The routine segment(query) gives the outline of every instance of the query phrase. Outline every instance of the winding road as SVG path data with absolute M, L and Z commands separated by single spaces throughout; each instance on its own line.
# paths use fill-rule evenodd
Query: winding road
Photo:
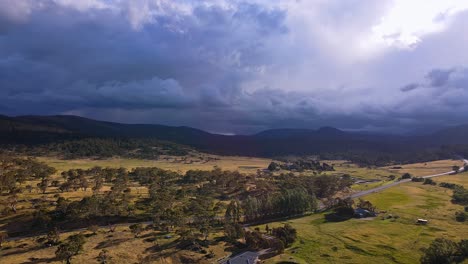
M 378 192 L 406 182 L 410 182 L 412 180 L 410 179 L 406 179 L 395 182 L 382 186 L 352 194 L 346 197 L 347 198 L 356 199 L 354 198 L 359 198 L 363 196 Z M 443 173 L 436 174 L 424 176 L 420 177 L 422 178 L 431 178 L 435 177 L 448 175 L 456 173 L 463 172 L 465 167 L 461 167 L 458 171 L 451 171 Z M 468 160 L 467 159 L 463 159 L 463 160 L 466 166 L 468 164 Z

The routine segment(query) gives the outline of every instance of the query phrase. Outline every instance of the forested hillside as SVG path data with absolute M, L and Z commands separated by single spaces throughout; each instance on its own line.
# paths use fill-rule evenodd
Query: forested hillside
M 158 125 L 123 124 L 93 120 L 75 116 L 34 116 L 12 117 L 0 116 L 0 143 L 4 148 L 25 149 L 20 146 L 28 146 L 28 152 L 38 154 L 53 153 L 68 157 L 108 157 L 114 155 L 129 157 L 151 158 L 161 154 L 185 155 L 190 148 L 205 152 L 224 155 L 235 155 L 267 157 L 317 155 L 324 159 L 348 159 L 362 165 L 384 165 L 392 163 L 408 163 L 450 158 L 460 155 L 468 155 L 468 145 L 465 141 L 464 135 L 468 134 L 467 127 L 463 126 L 442 130 L 432 135 L 416 136 L 401 136 L 377 134 L 345 132 L 334 128 L 323 128 L 318 130 L 296 129 L 288 129 L 270 130 L 249 136 L 238 135 L 232 136 L 213 134 L 189 127 L 174 127 Z

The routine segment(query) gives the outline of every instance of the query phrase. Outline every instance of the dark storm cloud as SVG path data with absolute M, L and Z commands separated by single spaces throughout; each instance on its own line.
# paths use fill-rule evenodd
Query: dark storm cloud
M 189 125 L 217 132 L 253 133 L 263 129 L 283 127 L 313 128 L 327 125 L 351 129 L 391 129 L 431 123 L 446 124 L 461 122 L 463 111 L 468 111 L 462 102 L 466 102 L 467 72 L 468 59 L 461 51 L 468 40 L 459 34 L 468 22 L 465 15 L 457 18 L 454 26 L 431 36 L 425 43 L 408 45 L 409 49 L 400 49 L 402 33 L 382 33 L 386 42 L 398 38 L 398 48 L 374 41 L 369 32 L 379 23 L 393 1 L 306 1 L 284 0 L 280 1 L 172 0 L 103 1 L 99 0 L 5 0 L 0 3 L 0 93 L 2 114 L 78 114 L 102 119 L 134 123 L 162 123 L 174 125 Z M 444 17 L 437 19 L 443 24 L 448 18 Z
M 7 98 L 10 105 L 29 105 L 33 107 L 50 103 L 56 107 L 56 111 L 64 111 L 88 107 L 136 109 L 151 108 L 183 108 L 202 103 L 212 106 L 229 105 L 239 92 L 238 83 L 250 76 L 245 67 L 254 67 L 267 58 L 261 54 L 262 44 L 254 35 L 266 37 L 270 34 L 282 34 L 288 30 L 282 23 L 286 15 L 280 10 L 267 10 L 257 5 L 244 3 L 232 9 L 223 9 L 201 5 L 194 8 L 193 14 L 174 17 L 169 14 L 155 16 L 155 23 L 147 24 L 137 31 L 119 15 L 126 10 L 117 13 L 111 10 L 92 9 L 85 13 L 51 3 L 44 8 L 30 15 L 28 23 L 17 23 L 14 29 L 5 32 L 0 41 L 0 80 L 1 94 Z

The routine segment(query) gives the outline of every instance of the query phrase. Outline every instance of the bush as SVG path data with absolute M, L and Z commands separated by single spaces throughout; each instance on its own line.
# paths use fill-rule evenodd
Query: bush
M 465 205 L 468 204 L 468 190 L 462 187 L 458 187 L 454 189 L 454 192 L 452 196 L 453 200 L 454 203 L 463 204 Z
M 85 237 L 81 234 L 76 234 L 78 235 L 73 235 L 69 237 L 65 243 L 60 244 L 55 253 L 58 260 L 66 261 L 66 263 L 70 263 L 73 256 L 77 255 L 83 250 L 83 246 L 85 242 Z
M 291 225 L 287 224 L 286 223 L 283 227 L 273 228 L 272 230 L 272 234 L 284 243 L 284 247 L 288 247 L 292 245 L 296 239 L 297 235 L 297 231 Z
M 463 186 L 452 183 L 442 182 L 438 185 L 441 187 L 447 188 L 449 189 L 453 189 L 461 187 L 462 189 L 462 187 Z
M 406 173 L 402 175 L 401 178 L 402 179 L 411 179 L 412 178 L 411 174 L 407 173 Z
M 421 258 L 421 264 L 449 264 L 454 262 L 454 256 L 457 251 L 457 244 L 450 240 L 443 238 L 436 238 L 431 244 L 428 248 L 424 250 L 424 254 Z
M 465 222 L 467 218 L 467 214 L 464 212 L 463 212 L 459 211 L 461 212 L 456 212 L 455 215 L 456 220 L 459 222 Z
M 144 226 L 143 228 L 142 224 L 133 224 L 129 226 L 130 231 L 134 234 L 136 238 L 138 237 L 140 233 L 144 230 Z
M 425 178 L 427 179 L 424 179 L 424 183 L 422 183 L 426 185 L 427 184 L 433 185 L 436 185 L 436 181 L 435 183 L 432 179 L 428 178 Z

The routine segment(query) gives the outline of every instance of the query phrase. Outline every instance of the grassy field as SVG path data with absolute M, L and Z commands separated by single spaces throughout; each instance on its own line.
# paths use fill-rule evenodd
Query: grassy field
M 451 171 L 453 166 L 456 165 L 461 167 L 465 164 L 460 160 L 439 160 L 441 161 L 436 161 L 425 163 L 419 163 L 403 165 L 401 169 L 392 169 L 392 167 L 388 167 L 384 168 L 392 172 L 401 174 L 405 173 L 409 173 L 414 176 L 423 176 L 441 173 Z
M 86 242 L 82 253 L 72 259 L 72 263 L 97 263 L 97 257 L 102 250 L 107 250 L 108 254 L 111 258 L 109 263 L 119 264 L 136 263 L 142 263 L 142 259 L 146 259 L 147 263 L 159 263 L 163 264 L 176 263 L 185 263 L 179 258 L 183 257 L 194 260 L 192 263 L 212 263 L 212 261 L 229 255 L 232 253 L 225 250 L 226 246 L 224 242 L 215 243 L 208 247 L 208 251 L 212 251 L 215 255 L 213 259 L 208 259 L 202 254 L 184 250 L 178 250 L 174 247 L 178 236 L 173 233 L 162 233 L 151 231 L 142 232 L 137 239 L 130 231 L 128 227 L 121 226 L 116 228 L 114 232 L 110 232 L 107 228 L 102 228 L 94 235 L 89 231 L 81 231 L 86 237 Z M 37 237 L 7 243 L 3 250 L 0 259 L 0 263 L 63 263 L 55 259 L 55 251 L 57 247 L 45 247 L 37 241 Z M 78 232 L 69 232 L 60 234 L 61 240 L 64 240 L 69 236 Z M 210 238 L 215 239 L 223 234 L 221 233 L 213 233 Z M 169 234 L 172 238 L 164 238 Z
M 452 170 L 452 166 L 456 165 L 459 166 L 463 166 L 463 162 L 460 160 L 441 160 L 432 162 L 401 165 L 399 169 L 393 169 L 394 166 L 372 168 L 360 167 L 355 164 L 345 161 L 324 161 L 333 165 L 335 169 L 335 172 L 327 172 L 330 173 L 346 173 L 358 178 L 365 179 L 384 179 L 391 175 L 399 176 L 405 173 L 409 173 L 415 176 L 423 176 L 447 172 Z
M 462 210 L 462 206 L 452 204 L 450 200 L 451 190 L 439 187 L 410 182 L 364 197 L 385 212 L 374 219 L 352 219 L 348 221 L 336 223 L 326 223 L 322 213 L 288 221 L 298 230 L 299 239 L 286 253 L 266 261 L 266 263 L 279 263 L 284 260 L 300 263 L 417 263 L 421 253 L 421 248 L 427 247 L 435 237 L 445 237 L 456 240 L 468 237 L 468 224 L 455 222 L 454 212 Z M 72 263 L 95 263 L 97 256 L 102 249 L 107 249 L 112 259 L 111 263 L 138 263 L 143 257 L 152 257 L 152 263 L 181 263 L 180 256 L 197 259 L 197 263 L 212 263 L 200 254 L 189 251 L 179 251 L 174 248 L 172 242 L 178 236 L 172 233 L 173 239 L 164 239 L 159 235 L 158 243 L 167 248 L 163 251 L 155 250 L 154 231 L 147 231 L 139 238 L 134 238 L 125 225 L 110 234 L 106 228 L 101 228 L 97 235 L 88 236 L 84 252 L 74 259 Z M 128 169 L 139 167 L 156 167 L 183 172 L 190 169 L 209 170 L 216 166 L 226 170 L 238 170 L 244 173 L 255 173 L 257 169 L 266 168 L 271 161 L 267 159 L 240 157 L 224 157 L 209 155 L 202 159 L 164 158 L 157 161 L 124 159 L 90 160 L 86 159 L 74 160 L 62 160 L 54 158 L 38 158 L 59 170 L 54 177 L 58 179 L 61 171 L 73 168 L 110 167 L 124 167 Z M 339 174 L 346 173 L 356 178 L 367 180 L 376 179 L 381 181 L 372 183 L 357 184 L 352 187 L 353 191 L 358 191 L 376 187 L 389 183 L 388 176 L 393 175 L 397 177 L 406 172 L 419 176 L 449 171 L 453 165 L 462 165 L 460 161 L 447 160 L 420 164 L 405 165 L 400 169 L 396 170 L 389 167 L 381 168 L 362 168 L 345 161 L 325 161 L 335 166 L 336 171 L 326 174 Z M 42 247 L 35 237 L 5 243 L 0 256 L 0 263 L 58 263 L 54 258 L 55 247 Z M 19 210 L 25 213 L 32 210 L 30 200 L 40 197 L 44 197 L 53 202 L 56 189 L 50 186 L 46 194 L 22 192 L 19 196 Z M 438 182 L 452 182 L 468 187 L 468 173 L 434 178 Z M 231 254 L 222 241 L 209 247 L 215 255 L 214 260 Z M 93 193 L 89 189 L 85 192 L 81 191 L 61 193 L 63 197 L 78 200 Z M 136 197 L 147 196 L 147 187 L 132 186 L 132 194 Z M 427 218 L 430 223 L 426 226 L 414 225 L 417 218 Z M 14 220 L 20 214 L 1 219 L 0 225 Z M 382 217 L 391 215 L 399 217 L 383 220 Z M 269 224 L 270 228 L 283 224 L 279 222 Z M 64 239 L 71 233 L 63 233 L 60 240 Z M 215 232 L 212 237 L 221 236 L 222 232 Z M 107 184 L 102 191 L 109 190 Z M 30 182 L 34 187 L 36 182 Z M 84 233 L 90 235 L 89 231 Z
M 214 155 L 200 154 L 200 156 L 194 157 L 162 157 L 157 160 L 125 159 L 118 158 L 98 160 L 88 159 L 65 160 L 49 157 L 42 157 L 37 159 L 45 162 L 49 165 L 56 168 L 58 171 L 62 171 L 74 168 L 88 169 L 96 166 L 116 168 L 123 167 L 129 169 L 137 167 L 157 167 L 168 170 L 179 171 L 183 173 L 189 170 L 212 170 L 215 166 L 225 170 L 237 170 L 243 173 L 254 173 L 259 169 L 266 169 L 272 160 L 268 159 L 248 157 L 228 156 L 218 156 Z
M 437 186 L 424 185 L 411 182 L 385 190 L 381 193 L 372 194 L 364 198 L 377 206 L 378 210 L 387 211 L 375 218 L 367 219 L 352 219 L 344 222 L 330 223 L 325 222 L 322 214 L 314 215 L 289 221 L 298 231 L 298 241 L 282 255 L 266 261 L 266 263 L 278 263 L 282 261 L 290 261 L 300 263 L 418 263 L 422 248 L 427 247 L 434 238 L 443 237 L 455 240 L 466 239 L 468 235 L 468 224 L 456 222 L 454 218 L 455 211 L 463 210 L 463 206 L 452 204 L 450 200 L 451 191 Z M 455 175 L 436 178 L 437 182 L 445 181 L 458 183 L 468 187 L 468 174 Z M 415 221 L 420 217 L 430 220 L 427 226 L 416 225 Z M 398 216 L 398 218 L 382 219 L 389 215 Z M 268 224 L 273 227 L 284 223 Z M 263 230 L 265 226 L 259 226 Z

